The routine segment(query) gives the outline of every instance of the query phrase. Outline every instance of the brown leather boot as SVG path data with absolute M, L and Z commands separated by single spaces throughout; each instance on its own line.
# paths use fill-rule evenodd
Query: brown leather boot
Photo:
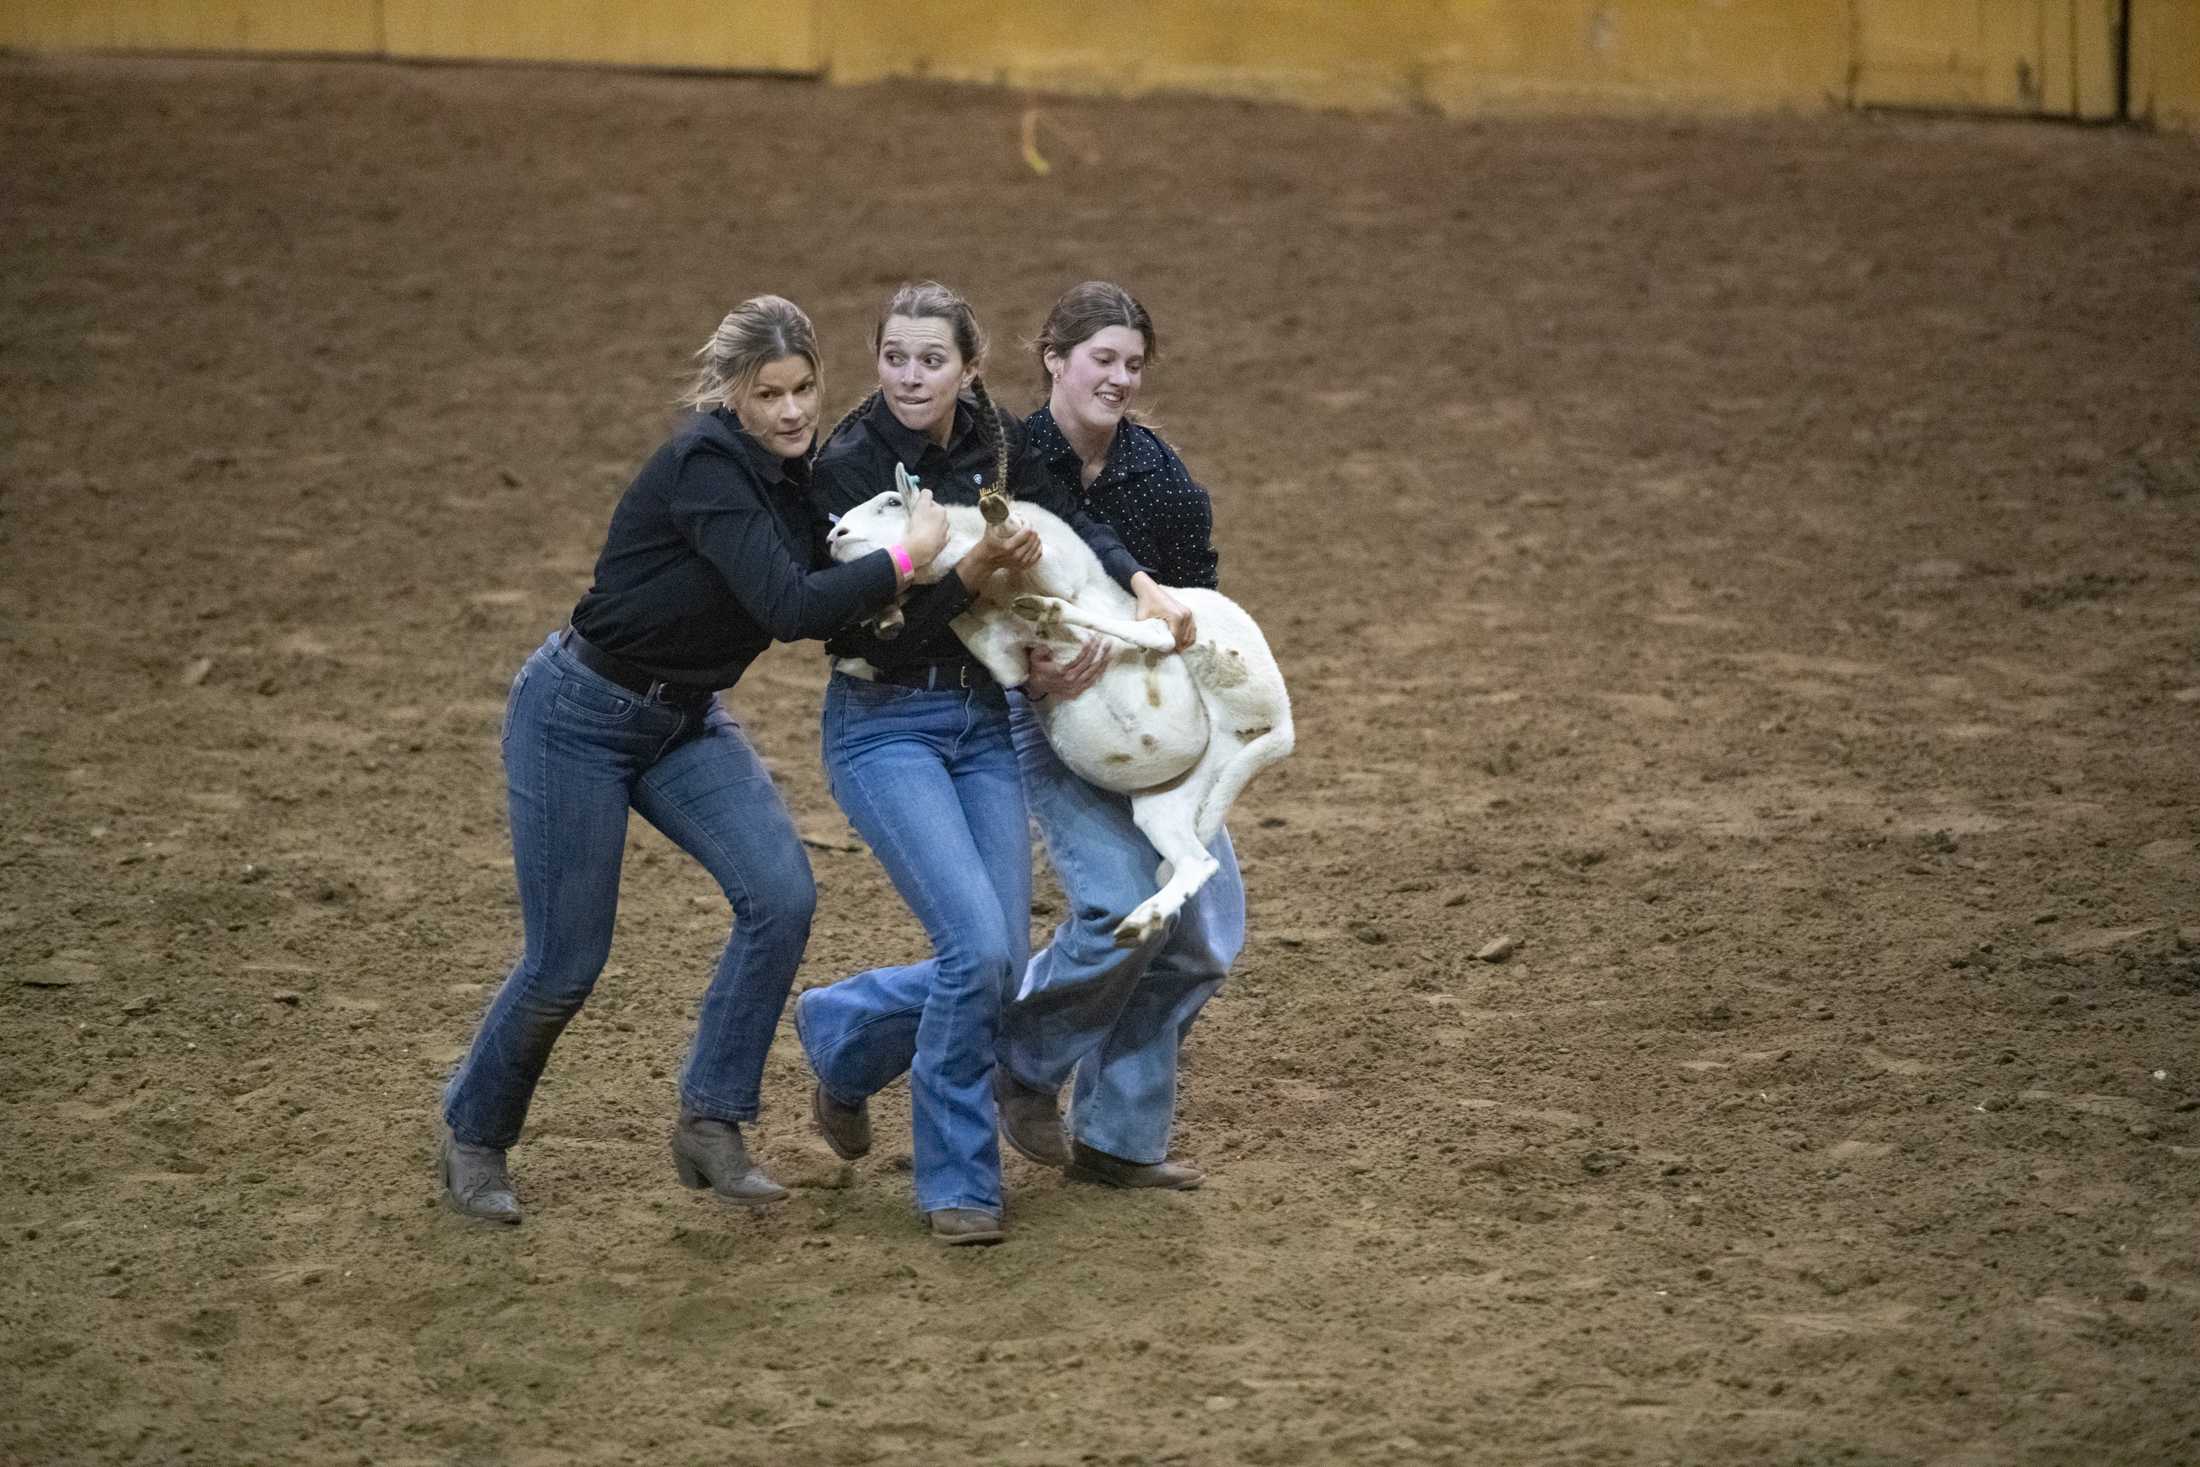
M 995 1089 L 1001 1134 L 1012 1149 L 1035 1163 L 1058 1169 L 1067 1168 L 1072 1158 L 1063 1131 L 1056 1094 L 1025 1085 L 1003 1067 L 995 1067 Z
M 831 1096 L 821 1082 L 812 1087 L 812 1121 L 830 1149 L 843 1160 L 853 1161 L 867 1154 L 873 1144 L 866 1101 L 850 1107 Z
M 854 1161 L 867 1154 L 873 1144 L 866 1100 L 851 1106 L 840 1101 L 827 1092 L 820 1078 L 813 1087 L 811 1113 L 816 1128 L 835 1155 L 846 1161 Z M 798 1040 L 814 1077 L 818 1067 L 811 1055 L 804 1027 L 803 1002 L 810 991 L 806 990 L 793 999 L 793 1018 Z
M 1079 1141 L 1071 1141 L 1071 1159 L 1066 1171 L 1068 1179 L 1122 1188 L 1155 1188 L 1177 1190 L 1194 1190 L 1203 1183 L 1206 1174 L 1197 1167 L 1167 1160 L 1152 1164 L 1132 1162 L 1092 1148 Z
M 976 1209 L 955 1208 L 938 1210 L 926 1214 L 931 1236 L 944 1246 L 956 1246 L 1000 1243 L 1005 1237 L 1005 1230 L 998 1214 Z

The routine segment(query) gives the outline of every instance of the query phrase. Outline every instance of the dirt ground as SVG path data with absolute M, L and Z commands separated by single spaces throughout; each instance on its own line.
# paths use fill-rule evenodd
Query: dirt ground
M 1840 115 L 1748 123 L 1448 122 L 1185 101 L 1044 101 L 1044 177 L 1023 163 L 1012 94 L 497 69 L 0 58 L 0 771 L 0 1458 L 10 1462 L 709 1463 L 2167 1463 L 2200 1460 L 2200 350 L 2200 143 L 2128 132 Z M 1103 1194 L 1010 1159 L 1007 1246 L 939 1252 L 908 1213 L 906 1091 L 884 1098 L 879 1153 L 843 1169 L 809 1132 L 791 1029 L 772 1054 L 761 1150 L 794 1199 L 752 1218 L 679 1189 L 663 1149 L 678 1062 L 727 914 L 704 873 L 637 822 L 612 968 L 556 1055 L 515 1162 L 527 1224 L 485 1231 L 438 1209 L 429 1176 L 434 1095 L 518 942 L 495 731 L 510 674 L 584 587 L 610 504 L 666 424 L 688 355 L 738 297 L 776 289 L 818 317 L 835 409 L 864 387 L 869 314 L 895 281 L 929 273 L 967 288 L 996 334 L 1000 395 L 1027 408 L 1036 373 L 1020 346 L 1060 287 L 1095 274 L 1130 283 L 1164 333 L 1147 405 L 1216 496 L 1225 586 L 1262 618 L 1294 689 L 1300 751 L 1253 786 L 1233 821 L 1251 892 L 1251 945 L 1189 1046 L 1179 1149 L 1213 1173 L 1192 1195 Z M 820 657 L 775 648 L 733 694 L 813 843 L 822 910 L 800 986 L 920 951 L 921 936 L 823 791 L 815 751 Z

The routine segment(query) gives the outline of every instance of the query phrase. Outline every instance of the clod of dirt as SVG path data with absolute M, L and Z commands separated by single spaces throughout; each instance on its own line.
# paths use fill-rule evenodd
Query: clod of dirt
M 158 1001 L 156 997 L 148 994 L 135 997 L 122 1004 L 121 1010 L 124 1014 L 134 1016 L 147 1014 L 153 1011 Z
M 201 657 L 189 663 L 185 668 L 181 676 L 181 681 L 184 686 L 196 686 L 202 684 L 210 674 L 214 665 L 212 658 Z
M 1486 943 L 1476 952 L 1475 957 L 1479 960 L 1491 963 L 1501 963 L 1507 960 L 1518 950 L 1519 943 L 1517 938 L 1505 934 Z
M 278 1003 L 293 1007 L 298 1006 L 302 1001 L 303 995 L 299 990 L 275 990 L 271 995 L 272 1000 Z

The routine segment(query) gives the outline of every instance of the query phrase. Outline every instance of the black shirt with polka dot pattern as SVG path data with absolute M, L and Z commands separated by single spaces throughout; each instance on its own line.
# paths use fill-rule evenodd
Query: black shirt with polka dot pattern
M 1081 487 L 1081 461 L 1047 408 L 1043 406 L 1024 421 L 1022 477 L 1043 476 L 1081 502 L 1088 513 L 1113 529 L 1132 556 L 1165 586 L 1217 588 L 1219 556 L 1211 545 L 1212 511 L 1210 496 L 1189 474 L 1178 455 L 1152 430 L 1128 418 L 1119 423 L 1102 470 L 1089 487 Z

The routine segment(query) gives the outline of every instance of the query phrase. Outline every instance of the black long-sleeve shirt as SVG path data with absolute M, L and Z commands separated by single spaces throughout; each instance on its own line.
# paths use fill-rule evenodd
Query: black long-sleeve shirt
M 1081 461 L 1044 405 L 1023 421 L 1024 482 L 1046 481 L 1081 504 L 1090 516 L 1110 526 L 1130 553 L 1165 586 L 1218 588 L 1219 555 L 1212 546 L 1212 506 L 1208 492 L 1193 480 L 1175 452 L 1153 431 L 1127 418 L 1119 422 L 1102 469 L 1090 487 L 1081 487 Z
M 730 410 L 689 414 L 644 465 L 615 507 L 591 587 L 572 611 L 572 625 L 591 643 L 668 681 L 715 688 L 731 687 L 770 642 L 823 637 L 853 618 L 875 613 L 891 601 L 898 582 L 891 558 L 883 549 L 844 566 L 815 570 L 822 548 L 806 498 L 812 482 L 806 462 L 783 460 L 743 431 Z
M 974 505 L 995 470 L 995 457 L 979 426 L 976 403 L 968 397 L 959 400 L 947 447 L 901 424 L 883 397 L 823 447 L 814 465 L 810 494 L 819 525 L 894 486 L 893 468 L 899 463 L 943 504 Z M 826 650 L 837 656 L 859 657 L 880 667 L 900 667 L 967 656 L 948 624 L 970 605 L 971 596 L 957 575 L 950 573 L 933 585 L 914 587 L 902 601 L 904 625 L 895 639 L 880 639 L 861 626 L 848 626 L 829 638 Z M 1022 426 L 1011 414 L 1000 414 L 1009 449 L 1011 495 L 1057 514 L 1095 551 L 1108 574 L 1124 586 L 1144 567 L 1106 524 L 1086 513 L 1075 494 L 1065 493 L 1049 475 L 1032 473 L 1036 462 L 1024 451 Z

